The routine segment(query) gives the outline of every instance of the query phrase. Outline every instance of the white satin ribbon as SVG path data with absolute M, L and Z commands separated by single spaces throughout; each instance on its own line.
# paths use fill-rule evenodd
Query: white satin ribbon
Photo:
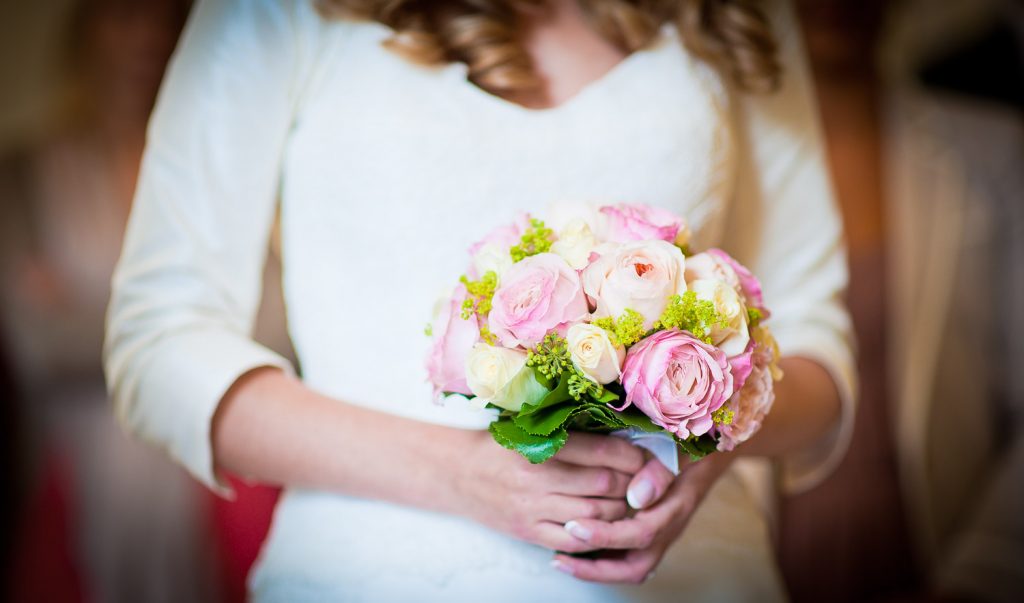
M 630 428 L 612 432 L 611 435 L 625 439 L 634 445 L 645 449 L 652 453 L 673 475 L 679 475 L 678 446 L 670 434 L 662 432 L 648 432 L 635 428 Z

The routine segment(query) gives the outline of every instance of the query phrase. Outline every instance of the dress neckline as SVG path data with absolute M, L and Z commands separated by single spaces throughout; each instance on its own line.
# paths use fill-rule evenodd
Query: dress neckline
M 621 80 L 629 76 L 637 65 L 649 60 L 651 56 L 666 44 L 674 30 L 671 24 L 664 24 L 656 37 L 648 46 L 635 51 L 624 57 L 603 74 L 587 83 L 567 99 L 554 106 L 539 108 L 531 108 L 493 94 L 479 87 L 468 79 L 468 65 L 461 62 L 453 62 L 442 67 L 442 71 L 447 73 L 448 77 L 458 80 L 459 87 L 468 96 L 495 110 L 508 112 L 527 117 L 553 116 L 572 111 L 578 106 L 586 103 L 587 99 L 615 86 Z

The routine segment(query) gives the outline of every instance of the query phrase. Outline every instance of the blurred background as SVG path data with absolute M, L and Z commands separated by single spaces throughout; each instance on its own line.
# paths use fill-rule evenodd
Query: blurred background
M 1024 194 L 1024 4 L 1015 0 L 803 0 L 798 2 L 813 69 L 835 185 L 845 220 L 851 272 L 849 300 L 859 340 L 861 399 L 853 445 L 838 472 L 812 491 L 781 500 L 776 539 L 783 573 L 794 601 L 1024 601 Z M 189 11 L 188 0 L 6 0 L 0 3 L 0 457 L 0 597 L 13 601 L 243 601 L 245 576 L 266 533 L 277 491 L 238 483 L 235 501 L 216 499 L 160 455 L 120 433 L 108 405 L 100 365 L 104 311 L 144 141 L 144 129 L 165 66 Z M 272 243 L 256 339 L 291 356 L 283 318 L 277 257 Z

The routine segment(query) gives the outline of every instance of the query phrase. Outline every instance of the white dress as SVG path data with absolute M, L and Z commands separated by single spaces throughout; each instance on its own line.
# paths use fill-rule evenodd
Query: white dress
M 665 206 L 688 217 L 699 247 L 721 244 L 761 275 L 783 353 L 817 358 L 834 376 L 845 401 L 844 420 L 825 448 L 784 463 L 783 478 L 795 488 L 818 480 L 842 455 L 851 424 L 853 383 L 848 318 L 839 300 L 846 280 L 840 225 L 832 200 L 806 69 L 788 11 L 773 13 L 785 42 L 786 85 L 775 97 L 734 97 L 714 71 L 686 54 L 671 26 L 650 49 L 635 53 L 561 107 L 530 111 L 490 95 L 466 82 L 464 64 L 430 68 L 415 66 L 379 46 L 389 32 L 378 24 L 321 20 L 308 1 L 209 1 L 197 6 L 170 67 L 155 112 L 109 315 L 106 367 L 118 415 L 129 429 L 166 450 L 211 487 L 220 487 L 211 462 L 209 423 L 220 397 L 240 374 L 256 366 L 289 364 L 249 339 L 268 232 L 280 199 L 285 296 L 290 330 L 308 387 L 343 401 L 429 421 L 477 429 L 485 424 L 475 412 L 434 406 L 422 363 L 429 343 L 422 333 L 437 296 L 463 271 L 468 244 L 525 209 L 540 214 L 552 201 L 633 201 Z M 459 518 L 324 492 L 288 490 L 277 507 L 270 536 L 250 583 L 257 601 L 464 601 L 777 600 L 785 597 L 772 556 L 766 505 L 767 463 L 751 460 L 722 478 L 649 585 L 626 589 L 583 583 L 549 568 L 551 553 Z

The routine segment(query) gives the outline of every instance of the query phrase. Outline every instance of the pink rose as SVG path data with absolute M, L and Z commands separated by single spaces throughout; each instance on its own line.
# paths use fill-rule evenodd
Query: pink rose
M 666 241 L 670 243 L 674 242 L 684 225 L 682 219 L 668 211 L 663 209 L 642 204 L 621 204 L 601 207 L 599 211 L 607 217 L 607 240 L 615 242 L 621 242 L 656 239 Z
M 517 216 L 514 222 L 495 228 L 480 240 L 472 244 L 468 250 L 471 257 L 471 264 L 467 273 L 470 278 L 475 279 L 479 278 L 488 271 L 493 271 L 500 277 L 513 263 L 510 253 L 511 248 L 520 243 L 522 236 L 530 226 L 530 216 L 524 212 Z
M 685 260 L 679 248 L 660 240 L 647 240 L 605 246 L 603 254 L 589 265 L 583 272 L 583 281 L 586 294 L 596 310 L 595 317 L 606 317 L 619 318 L 627 308 L 644 316 L 644 326 L 647 330 L 658 320 L 673 295 L 680 295 L 686 292 L 687 286 L 684 276 L 685 270 Z
M 734 390 L 740 390 L 751 373 L 755 362 L 754 353 L 757 346 L 753 340 L 749 340 L 745 349 L 742 353 L 728 358 L 734 382 Z
M 734 393 L 733 377 L 728 360 L 722 351 L 695 338 L 688 333 L 676 330 L 660 331 L 641 341 L 628 351 L 623 370 L 622 383 L 627 393 L 625 405 L 634 404 L 656 424 L 682 438 L 709 432 L 713 426 L 712 413 L 720 408 Z
M 504 347 L 534 347 L 549 331 L 566 329 L 570 323 L 582 320 L 588 315 L 588 308 L 579 274 L 560 257 L 552 253 L 543 253 L 523 259 L 509 268 L 493 298 L 489 319 L 489 328 Z
M 739 444 L 747 440 L 760 429 L 764 418 L 771 409 L 774 399 L 773 379 L 770 370 L 763 366 L 755 366 L 746 383 L 729 402 L 729 407 L 734 413 L 732 421 L 729 425 L 720 425 L 719 430 L 719 441 L 717 447 L 720 451 L 731 451 Z
M 451 298 L 442 302 L 432 324 L 433 342 L 427 360 L 428 380 L 434 385 L 436 392 L 448 392 L 473 395 L 466 382 L 465 364 L 468 354 L 480 338 L 480 334 L 476 316 L 472 315 L 467 319 L 461 318 L 462 304 L 468 292 L 463 285 L 459 285 Z
M 713 248 L 705 252 L 724 264 L 730 267 L 737 277 L 740 290 L 744 297 L 746 305 L 761 311 L 763 319 L 767 319 L 770 313 L 764 304 L 761 283 L 748 269 L 721 249 Z
M 530 215 L 526 213 L 520 213 L 513 222 L 496 228 L 491 231 L 481 239 L 470 246 L 469 251 L 470 255 L 475 255 L 484 245 L 491 244 L 508 249 L 520 242 L 521 237 L 530 225 Z

